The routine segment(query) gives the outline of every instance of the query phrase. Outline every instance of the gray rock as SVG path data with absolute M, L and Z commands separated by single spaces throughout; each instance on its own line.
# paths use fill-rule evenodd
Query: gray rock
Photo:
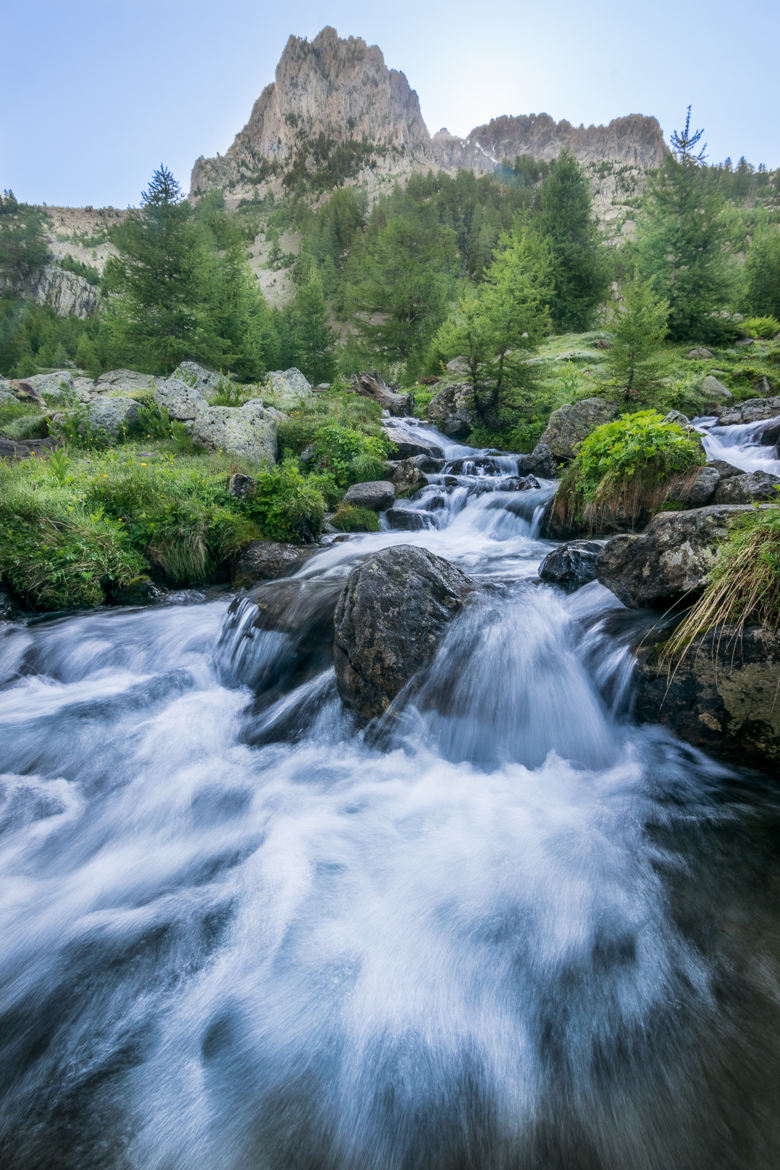
M 450 438 L 461 439 L 467 438 L 473 428 L 477 425 L 479 418 L 474 402 L 474 389 L 470 382 L 462 382 L 448 385 L 439 390 L 430 403 L 428 409 L 428 418 L 437 428 Z
M 674 410 L 670 410 L 663 418 L 664 423 L 677 425 L 686 429 L 691 427 L 691 423 L 689 418 L 681 412 Z
M 644 532 L 639 535 L 619 535 L 607 541 L 597 558 L 597 578 L 629 608 L 656 607 L 666 608 L 683 600 L 692 603 L 705 587 L 716 559 L 718 547 L 736 521 L 753 511 L 752 507 L 713 505 L 688 511 L 660 513 L 654 517 Z
M 519 472 L 525 475 L 530 474 L 537 475 L 543 478 L 555 478 L 558 474 L 558 464 L 549 447 L 546 443 L 539 441 L 530 455 L 521 456 L 519 463 Z
M 726 478 L 718 484 L 713 500 L 714 504 L 747 504 L 753 501 L 775 501 L 780 503 L 780 475 L 761 471 L 757 471 L 750 473 L 744 473 Z
M 141 575 L 131 581 L 125 586 L 114 594 L 113 598 L 114 604 L 131 606 L 152 605 L 158 603 L 166 597 L 166 590 L 157 585 L 147 575 Z
M 573 592 L 596 579 L 596 562 L 603 542 L 583 540 L 575 540 L 562 545 L 555 549 L 544 558 L 539 570 L 539 577 L 544 581 L 558 585 L 568 592 Z
M 658 659 L 656 644 L 646 641 L 639 647 L 635 681 L 635 713 L 638 720 L 665 724 L 684 740 L 715 756 L 742 766 L 750 766 L 776 774 L 780 753 L 780 699 L 777 682 L 780 677 L 780 632 L 761 627 L 747 627 L 740 633 L 735 627 L 714 627 L 692 642 L 683 658 L 671 667 Z
M 219 372 L 193 361 L 182 361 L 170 376 L 177 379 L 193 385 L 209 400 L 217 390 L 223 375 Z
M 16 608 L 10 596 L 4 589 L 0 588 L 0 621 L 12 621 L 16 613 Z
M 463 378 L 468 376 L 469 370 L 467 359 L 463 356 L 456 356 L 447 363 L 445 367 L 448 374 L 453 378 Z
M 264 541 L 253 541 L 243 548 L 235 566 L 233 585 L 237 588 L 248 588 L 262 580 L 274 580 L 291 576 L 317 551 L 311 547 L 304 547 L 282 542 Z
M 432 512 L 424 510 L 398 507 L 389 508 L 385 517 L 390 528 L 394 530 L 409 531 L 420 531 L 430 527 L 435 527 L 435 518 Z
M 111 390 L 126 394 L 130 394 L 153 388 L 156 380 L 155 376 L 123 368 L 119 368 L 102 373 L 95 381 L 95 389 L 99 392 Z
M 304 375 L 295 366 L 283 371 L 273 371 L 268 374 L 266 380 L 266 390 L 281 402 L 287 405 L 295 405 L 312 394 L 312 387 Z
M 701 385 L 701 392 L 706 402 L 721 403 L 726 402 L 731 400 L 733 396 L 730 390 L 713 375 L 709 374 L 703 379 Z
M 412 457 L 386 465 L 397 494 L 412 493 L 426 484 L 428 479 Z
M 139 415 L 139 405 L 137 401 L 128 398 L 108 396 L 100 396 L 93 399 L 87 407 L 90 424 L 97 429 L 103 430 L 115 437 L 123 430 L 125 431 L 138 421 Z
M 766 398 L 752 398 L 731 406 L 722 411 L 719 418 L 718 425 L 741 425 L 764 420 L 771 420 L 780 415 L 780 395 Z
M 695 347 L 688 351 L 686 355 L 688 358 L 697 359 L 712 359 L 714 355 L 711 350 L 705 347 Z
M 735 347 L 744 349 L 753 347 L 755 343 L 754 338 L 742 338 L 735 342 Z
M 258 463 L 273 464 L 276 459 L 277 442 L 276 437 L 276 420 L 272 418 L 259 400 L 253 399 L 238 408 L 207 406 L 199 411 L 192 420 L 191 431 L 194 442 L 209 449 L 238 455 Z
M 346 491 L 342 503 L 353 506 L 367 508 L 376 512 L 383 511 L 391 505 L 395 498 L 395 489 L 392 482 L 385 480 L 381 480 L 354 484 Z
M 339 694 L 363 723 L 382 715 L 405 686 L 434 656 L 449 622 L 460 610 L 474 586 L 470 579 L 444 559 L 421 548 L 402 545 L 384 549 L 362 561 L 352 572 L 339 598 L 334 621 L 334 661 Z
M 32 455 L 38 455 L 49 452 L 56 447 L 56 440 L 52 438 L 33 440 L 16 441 L 0 437 L 0 458 L 16 461 Z
M 238 499 L 247 499 L 251 498 L 255 495 L 257 487 L 257 480 L 253 477 L 237 472 L 229 476 L 228 485 L 229 494 Z
M 77 274 L 63 269 L 57 264 L 53 263 L 45 265 L 30 277 L 23 290 L 23 295 L 39 304 L 47 304 L 59 317 L 75 316 L 83 319 L 93 316 L 99 308 L 100 300 L 99 287 Z
M 174 420 L 183 421 L 193 421 L 196 415 L 208 407 L 208 402 L 201 391 L 176 378 L 171 377 L 156 383 L 154 394 L 155 400 L 159 408 L 167 410 L 169 417 Z
M 94 381 L 87 377 L 80 376 L 74 378 L 74 385 L 76 396 L 79 402 L 85 404 L 90 402 L 96 396 L 96 385 Z
M 76 397 L 73 372 L 65 369 L 47 374 L 41 374 L 25 379 L 26 383 L 34 389 L 47 403 L 66 402 L 73 401 Z
M 687 488 L 672 490 L 666 500 L 673 499 L 691 508 L 703 507 L 712 501 L 721 478 L 718 470 L 713 465 L 709 464 L 702 467 L 693 483 Z M 720 502 L 716 498 L 715 502 Z
M 742 470 L 734 466 L 723 460 L 712 460 L 708 465 L 715 469 L 718 473 L 721 480 L 737 475 L 743 474 Z
M 616 418 L 619 412 L 617 407 L 606 400 L 598 397 L 593 397 L 560 407 L 552 413 L 547 426 L 540 438 L 540 444 L 545 444 L 555 459 L 569 461 L 575 457 L 577 446 L 597 427 Z

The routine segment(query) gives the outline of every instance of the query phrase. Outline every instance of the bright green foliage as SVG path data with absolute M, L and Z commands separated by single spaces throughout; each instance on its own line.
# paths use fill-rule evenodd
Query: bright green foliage
M 672 144 L 676 153 L 670 153 L 649 185 L 638 225 L 638 247 L 640 274 L 644 279 L 652 281 L 657 295 L 669 301 L 669 336 L 674 340 L 718 340 L 724 333 L 723 320 L 714 315 L 726 306 L 730 290 L 731 278 L 727 263 L 729 248 L 728 227 L 724 212 L 724 198 L 692 150 L 701 134 L 690 134 L 688 121 L 683 135 L 673 135 Z
M 776 225 L 767 225 L 755 234 L 746 257 L 744 273 L 745 283 L 745 302 L 748 309 L 756 314 L 780 318 L 780 228 Z
M 534 225 L 549 247 L 552 259 L 552 288 L 549 307 L 553 323 L 560 331 L 581 331 L 590 328 L 596 310 L 606 296 L 609 284 L 608 256 L 592 214 L 592 201 L 588 180 L 572 154 L 565 150 L 552 165 L 539 190 L 537 201 L 537 214 Z
M 484 422 L 495 426 L 498 412 L 510 390 L 519 387 L 528 376 L 528 368 L 521 365 L 550 325 L 546 307 L 551 291 L 551 257 L 545 243 L 533 232 L 517 228 L 509 237 L 504 237 L 479 289 L 464 292 L 454 312 L 439 330 L 433 344 L 434 355 L 441 363 L 460 354 L 465 358 L 475 394 L 475 404 Z
M 287 460 L 280 466 L 261 472 L 257 477 L 256 494 L 245 503 L 249 514 L 259 522 L 265 536 L 271 539 L 286 541 L 309 542 L 316 540 L 323 528 L 325 511 L 325 505 L 322 493 L 313 481 L 306 478 L 293 460 Z
M 616 520 L 622 524 L 644 523 L 675 486 L 694 477 L 698 469 L 705 461 L 705 455 L 697 436 L 674 424 L 666 423 L 657 411 L 648 410 L 626 415 L 596 428 L 580 445 L 575 459 L 565 472 L 553 504 L 555 518 L 568 522 L 575 520 L 596 529 L 612 524 Z
M 742 323 L 752 337 L 767 340 L 775 337 L 780 331 L 780 322 L 774 316 L 766 316 L 762 317 L 755 317 L 749 318 Z
M 378 532 L 380 527 L 378 515 L 369 508 L 342 503 L 331 519 L 333 526 L 344 532 L 362 531 L 367 532 Z
M 314 434 L 314 464 L 318 471 L 330 473 L 339 487 L 345 488 L 351 484 L 362 480 L 366 458 L 373 460 L 372 467 L 384 462 L 388 449 L 388 442 L 384 434 L 369 434 L 329 419 L 316 428 Z
M 143 570 L 143 560 L 131 547 L 121 525 L 79 498 L 70 485 L 58 482 L 48 471 L 45 463 L 28 460 L 16 467 L 0 466 L 0 545 L 3 549 L 0 579 L 26 606 L 44 610 L 99 605 Z
M 635 273 L 633 277 L 622 285 L 612 324 L 613 346 L 608 352 L 607 367 L 616 384 L 626 399 L 643 395 L 655 384 L 659 366 L 659 350 L 667 331 L 668 302 L 657 297 L 650 282 L 642 281 Z

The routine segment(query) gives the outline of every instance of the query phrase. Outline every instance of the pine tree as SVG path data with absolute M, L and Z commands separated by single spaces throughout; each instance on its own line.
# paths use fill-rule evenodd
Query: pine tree
M 296 363 L 309 380 L 313 383 L 328 382 L 334 377 L 336 369 L 335 347 L 336 335 L 329 322 L 329 316 L 321 279 L 316 269 L 312 268 L 306 281 L 297 292 L 293 306 L 293 324 L 296 346 Z
M 202 303 L 200 280 L 205 268 L 202 244 L 189 203 L 183 202 L 179 185 L 164 165 L 154 172 L 148 189 L 142 193 L 141 210 L 131 212 L 115 233 L 118 255 L 106 267 L 106 286 L 112 296 L 107 324 L 111 335 L 111 347 L 118 358 L 148 372 L 169 371 L 182 359 L 204 356 L 203 321 L 197 307 Z
M 747 254 L 744 271 L 746 308 L 755 315 L 772 316 L 780 320 L 780 229 L 775 225 L 766 225 L 760 230 L 756 231 Z
M 654 384 L 659 366 L 658 357 L 659 349 L 666 334 L 669 309 L 668 302 L 657 298 L 650 282 L 642 280 L 635 274 L 621 286 L 619 302 L 616 306 L 612 329 L 614 339 L 612 349 L 608 352 L 607 368 L 626 399 L 630 399 L 647 390 Z
M 672 150 L 649 185 L 642 216 L 638 224 L 639 267 L 641 276 L 652 281 L 657 295 L 669 301 L 669 335 L 674 340 L 716 340 L 723 331 L 723 321 L 715 314 L 723 309 L 729 292 L 730 278 L 727 262 L 728 250 L 728 228 L 723 214 L 724 199 L 702 165 L 705 148 L 695 151 L 703 131 L 691 132 L 689 107 L 684 130 L 671 135 Z
M 583 331 L 591 326 L 596 309 L 606 296 L 609 282 L 607 254 L 592 213 L 592 200 L 588 180 L 572 154 L 565 150 L 552 165 L 540 188 L 537 200 L 537 228 L 548 240 L 552 255 L 552 274 L 553 286 L 550 308 L 553 323 L 560 331 Z

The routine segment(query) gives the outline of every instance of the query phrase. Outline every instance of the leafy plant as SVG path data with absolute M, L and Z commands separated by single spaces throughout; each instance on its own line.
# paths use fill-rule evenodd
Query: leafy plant
M 706 459 L 698 437 L 676 424 L 667 423 L 657 411 L 643 411 L 627 415 L 596 428 L 580 445 L 574 460 L 564 473 L 553 506 L 553 517 L 567 525 L 573 521 L 594 529 L 614 524 L 633 524 L 645 522 L 667 495 L 681 494 Z
M 246 511 L 257 520 L 266 536 L 274 540 L 312 542 L 321 532 L 324 524 L 325 506 L 322 494 L 318 487 L 304 476 L 294 461 L 288 460 L 282 466 L 260 472 L 257 477 L 257 488 L 254 496 L 245 502 Z
M 762 317 L 753 317 L 749 318 L 742 323 L 752 337 L 768 340 L 774 337 L 780 332 L 780 323 L 774 316 L 764 316 Z
M 379 532 L 379 519 L 376 513 L 369 508 L 342 503 L 331 519 L 333 526 L 344 532 L 364 531 L 369 532 Z
M 49 469 L 53 477 L 61 484 L 65 484 L 72 481 L 73 477 L 68 475 L 68 471 L 72 463 L 63 447 L 52 451 L 49 457 L 48 463 Z

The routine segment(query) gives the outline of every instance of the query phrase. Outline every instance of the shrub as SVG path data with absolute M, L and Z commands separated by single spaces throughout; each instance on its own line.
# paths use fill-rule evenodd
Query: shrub
M 0 434 L 12 440 L 19 441 L 26 439 L 47 437 L 48 431 L 48 425 L 45 415 L 38 406 L 12 399 L 8 401 L 0 402 Z
M 767 340 L 774 338 L 777 333 L 780 332 L 780 323 L 774 316 L 765 316 L 761 317 L 753 317 L 748 319 L 743 322 L 744 327 L 752 337 Z
M 322 531 L 324 523 L 325 505 L 322 493 L 314 482 L 303 475 L 294 461 L 288 460 L 280 466 L 258 473 L 256 494 L 245 502 L 245 507 L 250 515 L 259 523 L 266 537 L 278 540 L 308 542 L 314 541 Z
M 346 504 L 342 504 L 333 516 L 331 522 L 339 530 L 345 532 L 365 531 L 370 532 L 378 532 L 380 527 L 379 519 L 376 513 L 368 508 Z
M 330 472 L 339 486 L 346 487 L 355 482 L 353 464 L 355 459 L 362 456 L 372 457 L 375 463 L 384 463 L 389 445 L 385 435 L 369 435 L 352 427 L 346 426 L 334 420 L 328 420 L 316 429 L 314 441 L 314 453 L 315 465 L 319 471 Z
M 675 424 L 666 423 L 657 411 L 642 411 L 634 414 L 626 414 L 595 429 L 580 445 L 575 459 L 564 474 L 553 504 L 553 517 L 565 525 L 576 523 L 594 529 L 607 526 L 644 523 L 668 495 L 682 494 L 706 459 L 698 437 Z
M 737 637 L 747 623 L 764 624 L 775 631 L 780 625 L 780 508 L 762 508 L 736 521 L 721 546 L 705 592 L 678 627 L 664 649 L 664 657 L 669 661 L 682 658 L 693 640 L 714 627 L 735 625 Z
M 382 479 L 385 475 L 385 469 L 384 460 L 373 454 L 361 454 L 352 459 L 349 469 L 350 479 L 352 483 L 370 482 Z

